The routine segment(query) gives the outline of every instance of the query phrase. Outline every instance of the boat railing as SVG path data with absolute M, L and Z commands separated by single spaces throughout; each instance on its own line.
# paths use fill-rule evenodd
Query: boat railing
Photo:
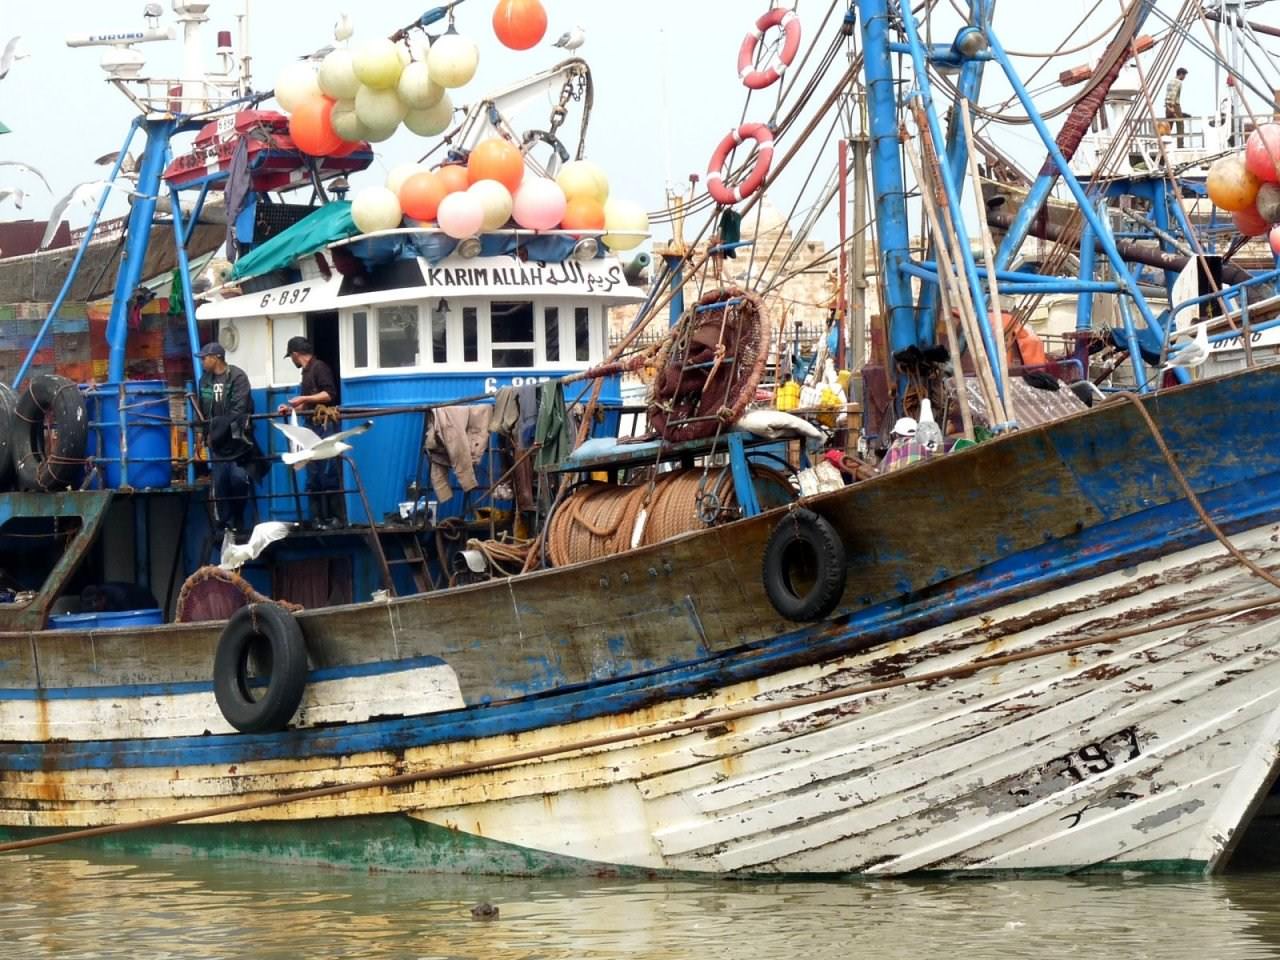
M 1228 329 L 1208 334 L 1208 341 L 1213 344 L 1239 339 L 1247 346 L 1254 336 L 1280 325 L 1280 296 L 1273 294 L 1251 303 L 1248 294 L 1250 288 L 1272 287 L 1280 281 L 1280 267 L 1214 292 L 1181 301 L 1171 307 L 1163 345 L 1162 354 L 1168 353 L 1172 336 L 1188 330 L 1193 322 L 1179 323 L 1179 315 L 1185 311 L 1217 302 L 1220 310 L 1217 318 L 1205 317 L 1206 321 L 1212 323 L 1216 318 L 1228 325 Z M 1200 317 L 1200 311 L 1196 309 L 1196 316 Z

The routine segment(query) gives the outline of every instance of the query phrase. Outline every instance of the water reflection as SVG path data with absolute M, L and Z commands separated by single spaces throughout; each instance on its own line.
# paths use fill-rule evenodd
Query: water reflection
M 357 874 L 157 858 L 137 863 L 54 854 L 0 859 L 0 942 L 5 960 L 32 957 L 85 958 L 361 957 L 516 958 L 750 958 L 866 956 L 889 960 L 963 950 L 974 957 L 1255 958 L 1280 956 L 1280 899 L 1275 896 L 1275 875 L 1235 876 L 1207 881 L 1124 878 L 1101 880 L 1044 879 L 977 882 L 732 883 L 706 882 L 620 883 Z M 494 922 L 473 921 L 469 907 L 484 899 L 501 907 Z

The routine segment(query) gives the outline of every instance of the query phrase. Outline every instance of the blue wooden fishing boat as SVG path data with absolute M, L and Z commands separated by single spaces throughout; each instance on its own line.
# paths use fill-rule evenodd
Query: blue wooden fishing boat
M 326 228 L 259 247 L 240 284 L 198 308 L 183 277 L 193 351 L 203 317 L 252 382 L 259 410 L 271 411 L 293 375 L 279 359 L 293 336 L 308 336 L 341 370 L 343 422 L 372 420 L 345 459 L 349 527 L 221 543 L 241 573 L 215 573 L 208 490 L 194 456 L 180 463 L 187 480 L 148 492 L 126 482 L 137 468 L 128 387 L 93 455 L 118 481 L 70 490 L 56 441 L 29 467 L 53 489 L 0 493 L 0 552 L 22 592 L 0 610 L 0 852 L 70 841 L 106 849 L 402 870 L 609 875 L 893 875 L 929 872 L 1220 871 L 1276 777 L 1280 732 L 1280 489 L 1272 413 L 1280 399 L 1280 367 L 1260 365 L 1201 380 L 1190 352 L 1137 390 L 1085 405 L 1072 391 L 1026 384 L 991 319 L 999 296 L 1060 290 L 1125 297 L 1134 364 L 1139 335 L 1167 345 L 1173 315 L 1216 299 L 1247 319 L 1249 287 L 1275 281 L 1274 273 L 1155 312 L 1005 56 L 988 2 L 977 0 L 953 44 L 925 45 L 910 5 L 860 0 L 814 41 L 819 51 L 855 44 L 865 82 L 887 327 L 896 364 L 879 372 L 898 420 L 953 380 L 945 431 L 988 436 L 953 451 L 907 450 L 917 461 L 797 498 L 772 447 L 733 427 L 754 395 L 770 345 L 764 302 L 750 289 L 716 289 L 688 302 L 660 351 L 631 358 L 605 347 L 604 305 L 646 295 L 653 310 L 668 296 L 632 290 L 624 263 L 554 233 L 496 229 L 441 254 L 439 231 L 420 225 L 362 234 Z M 1089 224 L 1087 276 L 1013 275 L 993 248 L 975 258 L 960 207 L 969 154 L 964 111 L 988 62 L 1001 66 L 1047 145 L 1047 177 L 1062 178 Z M 424 510 L 423 418 L 466 398 L 544 378 L 554 388 L 587 390 L 585 424 L 538 472 L 550 499 L 520 537 L 488 471 L 484 520 L 458 495 Z M 231 603 L 230 617 L 159 623 L 58 620 L 50 609 L 87 577 L 168 565 L 192 604 Z M 264 526 L 308 518 L 266 422 L 256 428 L 271 466 L 255 494 Z M 648 440 L 619 442 L 616 376 L 648 365 L 655 378 Z M 933 250 L 921 261 L 909 257 L 903 133 L 921 191 Z M 959 73 L 955 124 L 943 132 L 928 65 Z M 148 155 L 162 155 L 170 132 L 207 117 L 147 113 Z M 81 393 L 72 385 L 25 414 L 74 419 Z M 699 254 L 674 255 L 669 293 L 706 273 Z M 791 37 L 796 19 L 766 14 L 757 30 Z M 857 78 L 815 73 L 836 100 Z M 1143 17 L 1127 16 L 1113 42 L 1125 51 Z M 940 337 L 955 351 L 951 369 L 929 358 Z M 344 207 L 330 202 L 309 226 L 343 220 Z M 899 53 L 913 64 L 906 86 L 890 70 Z M 765 57 L 752 83 L 787 74 Z M 1094 240 L 1110 264 L 1110 278 L 1093 273 Z M 768 127 L 751 130 L 769 171 Z M 740 213 L 742 187 L 714 178 Z M 801 429 L 770 415 L 768 431 Z M 565 432 L 542 428 L 545 451 Z M 124 301 L 139 278 L 121 272 Z

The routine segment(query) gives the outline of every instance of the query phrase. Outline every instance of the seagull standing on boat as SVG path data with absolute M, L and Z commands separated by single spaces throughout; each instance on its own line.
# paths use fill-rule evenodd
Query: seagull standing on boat
M 29 57 L 29 53 L 21 44 L 21 36 L 13 36 L 6 44 L 3 51 L 0 55 L 0 80 L 5 79 L 15 62 Z
M 65 212 L 71 204 L 76 203 L 88 207 L 97 203 L 103 194 L 113 188 L 126 190 L 130 196 L 140 196 L 135 189 L 135 182 L 128 178 L 120 177 L 113 181 L 100 180 L 84 182 L 76 185 L 54 205 L 43 237 L 38 249 L 46 249 L 53 240 Z
M 339 17 L 334 26 L 334 39 L 338 42 L 345 42 L 354 34 L 354 28 L 350 18 L 345 12 L 339 14 Z
M 580 26 L 575 26 L 572 30 L 562 34 L 558 40 L 552 46 L 565 49 L 567 51 L 575 51 L 582 46 L 585 41 L 585 34 L 583 30 Z
M 1195 333 L 1192 342 L 1184 346 L 1170 356 L 1162 371 L 1178 368 L 1193 369 L 1203 364 L 1210 354 L 1211 350 L 1207 335 L 1207 322 L 1203 321 L 1195 325 Z M 1181 331 L 1174 336 L 1186 336 L 1191 331 Z

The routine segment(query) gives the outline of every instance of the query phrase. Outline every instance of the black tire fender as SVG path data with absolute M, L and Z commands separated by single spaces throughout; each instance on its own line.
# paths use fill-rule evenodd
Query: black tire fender
M 85 401 L 78 386 L 66 378 L 51 373 L 31 377 L 19 393 L 10 431 L 10 452 L 20 488 L 29 491 L 49 491 L 69 488 L 77 483 L 84 463 L 88 437 L 88 419 Z
M 270 602 L 251 604 L 240 609 L 228 620 L 219 640 L 214 663 L 214 693 L 219 707 L 226 721 L 242 733 L 274 732 L 284 729 L 300 705 L 307 678 L 307 652 L 301 627 L 294 616 L 278 605 Z M 252 662 L 267 669 L 266 687 L 257 698 L 254 692 L 260 688 L 251 686 L 249 671 Z
M 830 614 L 840 602 L 847 578 L 847 556 L 843 542 L 831 523 L 811 510 L 801 508 L 790 511 L 773 530 L 766 545 L 763 563 L 763 586 L 776 611 L 786 619 L 801 622 L 820 620 Z
M 16 416 L 17 396 L 7 384 L 0 383 L 0 492 L 13 490 L 15 486 L 14 461 L 12 454 L 12 437 Z

